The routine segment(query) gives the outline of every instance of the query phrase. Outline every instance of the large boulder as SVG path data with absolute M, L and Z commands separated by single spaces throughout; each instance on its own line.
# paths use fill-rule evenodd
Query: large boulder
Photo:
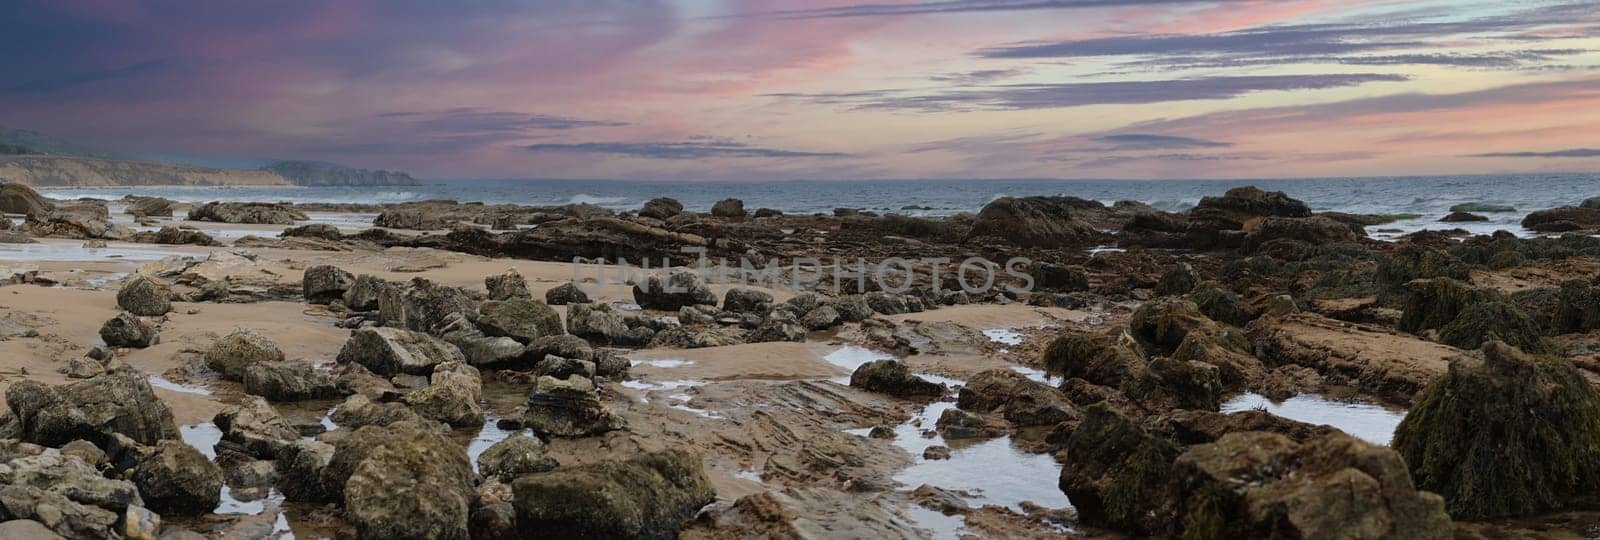
M 363 427 L 336 443 L 333 457 L 321 472 L 321 480 L 341 493 L 346 517 L 362 538 L 418 538 L 466 540 L 468 536 L 467 522 L 474 496 L 474 472 L 465 449 L 436 431 L 408 422 L 382 427 Z
M 300 226 L 286 228 L 280 234 L 280 238 L 313 238 L 331 241 L 340 241 L 345 237 L 338 227 L 328 223 L 314 223 Z
M 944 385 L 928 381 L 911 373 L 908 367 L 900 361 L 889 359 L 869 362 L 858 367 L 851 375 L 849 384 L 853 387 L 903 398 L 933 399 L 943 395 L 946 389 Z
M 385 290 L 389 286 L 388 282 L 375 276 L 363 274 L 356 277 L 344 293 L 343 298 L 345 306 L 354 311 L 373 311 L 380 309 L 380 298 Z
M 389 327 L 376 327 L 356 329 L 340 350 L 336 360 L 341 363 L 356 363 L 377 374 L 384 375 L 405 374 L 430 375 L 436 365 L 445 362 L 464 362 L 465 358 L 457 347 L 425 333 Z
M 735 287 L 729 289 L 725 292 L 722 309 L 726 311 L 737 313 L 751 313 L 763 315 L 772 309 L 773 299 L 770 294 L 752 289 Z
M 711 209 L 711 215 L 723 218 L 744 218 L 748 215 L 745 209 L 743 200 L 731 198 L 719 201 L 714 204 Z
M 251 456 L 261 459 L 276 459 L 282 450 L 300 438 L 299 432 L 264 399 L 258 396 L 246 395 L 237 403 L 226 408 L 214 416 L 213 422 L 222 433 L 221 439 L 238 445 Z
M 624 425 L 622 418 L 612 413 L 600 399 L 593 381 L 581 375 L 574 375 L 561 379 L 545 375 L 536 380 L 534 389 L 529 396 L 523 419 L 523 425 L 543 435 L 561 437 L 584 437 L 621 429 Z
M 308 304 L 328 304 L 336 300 L 342 300 L 355 281 L 355 277 L 350 273 L 333 265 L 318 265 L 307 268 L 304 272 L 302 284 L 302 290 Z
M 1066 395 L 1056 388 L 1034 381 L 1010 369 L 994 369 L 978 373 L 971 377 L 958 393 L 957 406 L 964 410 L 980 413 L 997 412 L 1017 426 L 1036 426 L 1055 425 L 1081 416 Z
M 228 202 L 210 202 L 190 210 L 187 219 L 191 221 L 207 221 L 240 224 L 263 224 L 292 225 L 297 221 L 309 219 L 304 213 L 287 205 L 272 203 Z
M 552 458 L 547 456 L 545 445 L 539 439 L 518 433 L 492 445 L 479 456 L 479 469 L 483 476 L 509 482 L 523 475 L 544 472 L 555 469 L 559 464 Z
M 1496 290 L 1478 287 L 1449 278 L 1441 278 L 1413 280 L 1405 285 L 1410 292 L 1399 325 L 1400 330 L 1416 333 L 1437 328 L 1439 342 L 1459 348 L 1474 349 L 1489 341 L 1501 340 L 1529 352 L 1544 352 L 1550 347 L 1535 321 L 1525 312 Z
M 1170 354 L 1192 333 L 1207 335 L 1213 334 L 1220 330 L 1221 326 L 1206 316 L 1194 302 L 1180 298 L 1167 297 L 1143 303 L 1132 314 L 1129 321 L 1129 330 L 1135 339 L 1153 353 Z
M 1059 487 L 1067 496 L 1085 524 L 1106 527 L 1140 536 L 1170 536 L 1174 531 L 1178 503 L 1173 463 L 1182 450 L 1172 441 L 1149 433 L 1134 421 L 1103 403 L 1089 406 L 1082 421 L 1067 439 L 1064 464 L 1059 479 Z
M 481 426 L 484 421 L 484 412 L 479 402 L 482 398 L 482 386 L 481 377 L 477 369 L 460 362 L 446 362 L 435 366 L 428 387 L 405 396 L 405 400 L 419 415 L 457 427 L 468 427 Z
M 122 312 L 104 323 L 99 331 L 100 338 L 110 347 L 145 348 L 156 344 L 159 340 L 159 330 L 153 323 L 127 312 Z
M 384 287 L 379 297 L 380 316 L 386 326 L 402 328 L 420 332 L 432 332 L 447 323 L 452 314 L 472 314 L 475 309 L 475 303 L 466 292 L 458 288 L 438 284 L 419 276 L 406 285 L 391 285 Z
M 100 212 L 88 211 L 77 211 L 73 209 L 60 208 L 44 214 L 29 214 L 25 221 L 26 231 L 36 236 L 78 239 L 123 240 L 134 234 L 127 227 L 113 223 Z M 91 208 L 104 208 L 96 206 Z
M 55 209 L 56 205 L 29 186 L 24 184 L 9 182 L 0 184 L 0 213 L 8 214 L 41 215 L 46 214 Z
M 1075 215 L 1080 212 L 1103 210 L 1103 206 L 1097 202 L 1071 197 L 1002 197 L 988 203 L 979 213 L 967 238 L 995 237 L 1023 247 L 1058 248 L 1089 247 L 1100 243 L 1104 236 L 1100 229 Z
M 589 303 L 590 299 L 587 294 L 575 282 L 567 282 L 547 290 L 545 294 L 545 302 L 549 305 L 564 305 Z
M 1570 363 L 1560 359 L 1527 355 L 1497 340 L 1483 345 L 1480 355 L 1463 356 L 1450 364 L 1449 371 L 1419 394 L 1408 415 L 1397 428 L 1392 445 L 1409 466 L 1419 488 L 1438 493 L 1446 500 L 1450 514 L 1458 519 L 1481 520 L 1546 513 L 1566 508 L 1576 499 L 1597 494 L 1600 482 L 1600 395 Z
M 564 333 L 560 314 L 552 307 L 544 303 L 527 298 L 513 298 L 503 301 L 485 301 L 478 307 L 477 324 L 485 335 L 493 337 L 510 337 L 521 343 L 526 344 L 542 337 L 560 335 Z
M 1191 249 L 1229 248 L 1236 247 L 1243 243 L 1246 233 L 1267 217 L 1308 218 L 1312 215 L 1309 207 L 1301 201 L 1292 198 L 1281 192 L 1266 192 L 1254 187 L 1248 186 L 1230 189 L 1221 197 L 1203 197 L 1196 207 L 1189 211 L 1186 240 Z
M 665 220 L 682 213 L 684 209 L 682 204 L 678 201 L 674 199 L 665 197 L 659 197 L 647 201 L 639 211 L 639 215 L 643 217 Z
M 23 441 L 50 446 L 59 446 L 77 438 L 100 443 L 115 434 L 126 436 L 141 444 L 151 445 L 161 440 L 179 438 L 179 432 L 171 411 L 156 395 L 144 376 L 131 368 L 123 367 L 110 370 L 100 376 L 56 386 L 49 386 L 36 381 L 24 380 L 13 384 L 6 392 L 6 402 L 16 423 L 15 428 Z
M 240 379 L 246 392 L 279 402 L 334 398 L 340 394 L 336 377 L 332 372 L 318 369 L 305 360 L 290 360 L 288 361 L 268 361 L 249 364 L 245 366 Z
M 1392 450 L 1334 432 L 1299 444 L 1281 434 L 1262 432 L 1244 432 L 1225 435 L 1215 442 L 1192 447 L 1176 459 L 1175 469 L 1183 496 L 1178 515 L 1183 538 L 1344 538 L 1451 539 L 1453 526 L 1440 497 L 1414 487 L 1403 460 Z
M 1260 220 L 1243 238 L 1243 248 L 1247 251 L 1257 251 L 1270 242 L 1285 240 L 1299 241 L 1319 245 L 1353 242 L 1366 235 L 1362 226 L 1346 224 L 1330 218 L 1319 216 L 1300 218 L 1269 216 Z
M 171 311 L 171 287 L 162 280 L 142 275 L 135 275 L 124 282 L 117 295 L 118 306 L 125 311 L 140 316 L 161 316 Z
M 285 361 L 285 355 L 270 339 L 252 330 L 240 328 L 214 343 L 204 354 L 204 361 L 209 368 L 221 374 L 228 379 L 237 380 L 243 377 L 247 368 L 258 363 Z
M 635 344 L 624 316 L 609 303 L 572 304 L 568 308 L 566 323 L 567 330 L 571 335 L 603 345 L 620 345 Z
M 211 512 L 219 504 L 223 478 L 220 468 L 199 451 L 183 442 L 175 440 L 164 440 L 157 443 L 153 451 L 143 457 L 133 471 L 132 478 L 149 509 L 165 515 L 195 516 Z
M 1528 229 L 1540 232 L 1564 232 L 1596 229 L 1600 227 L 1600 208 L 1566 206 L 1557 208 L 1537 211 L 1528 214 L 1521 222 L 1522 226 Z
M 658 275 L 649 276 L 644 283 L 633 286 L 633 296 L 636 303 L 646 309 L 677 312 L 683 306 L 698 305 L 715 305 L 717 301 L 715 293 L 695 273 L 688 271 L 671 271 L 665 279 Z
M 673 450 L 640 455 L 625 461 L 608 461 L 523 476 L 513 483 L 517 527 L 523 537 L 546 536 L 565 538 L 626 538 L 659 539 L 675 538 L 680 524 L 715 499 L 716 493 L 706 476 L 699 456 L 686 451 Z
M 504 274 L 485 276 L 485 283 L 489 299 L 499 301 L 507 300 L 515 298 L 532 298 L 526 281 L 515 268 L 507 270 Z
M 1079 378 L 1098 385 L 1117 387 L 1144 363 L 1134 351 L 1111 336 L 1088 334 L 1070 333 L 1056 338 L 1047 345 L 1041 357 L 1047 373 L 1070 378 Z
M 376 402 L 364 395 L 357 394 L 348 397 L 330 412 L 329 417 L 335 424 L 348 429 L 355 429 L 366 426 L 386 426 L 399 422 L 424 422 L 423 417 L 402 401 L 394 401 Z

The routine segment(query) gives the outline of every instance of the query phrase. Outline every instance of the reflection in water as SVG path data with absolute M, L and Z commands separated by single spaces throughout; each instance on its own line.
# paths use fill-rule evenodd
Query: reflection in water
M 1261 409 L 1281 417 L 1308 423 L 1329 425 L 1356 437 L 1375 444 L 1388 445 L 1396 428 L 1406 415 L 1407 411 L 1375 404 L 1349 401 L 1337 401 L 1318 395 L 1304 394 L 1279 402 L 1274 402 L 1258 394 L 1246 393 L 1224 403 L 1221 408 L 1222 412 L 1236 412 L 1254 409 Z
M 826 355 L 823 359 L 829 363 L 845 369 L 853 373 L 860 366 L 872 361 L 894 359 L 894 355 L 854 345 L 847 345 Z M 841 384 L 849 384 L 849 375 L 830 379 L 830 381 Z
M 1010 329 L 987 329 L 982 333 L 992 341 L 1004 345 L 1011 346 L 1020 345 L 1023 341 L 1023 336 L 1019 333 Z

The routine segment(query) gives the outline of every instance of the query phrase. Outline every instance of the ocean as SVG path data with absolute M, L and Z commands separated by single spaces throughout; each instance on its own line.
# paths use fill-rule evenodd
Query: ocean
M 1600 174 L 1526 174 L 1508 175 L 1221 180 L 934 180 L 790 181 L 487 180 L 425 181 L 422 185 L 397 187 L 142 187 L 43 189 L 44 195 L 60 199 L 91 197 L 114 199 L 128 194 L 163 197 L 184 202 L 235 201 L 353 203 L 393 203 L 437 199 L 498 204 L 550 205 L 588 203 L 618 210 L 636 209 L 651 197 L 674 197 L 691 210 L 706 211 L 718 200 L 732 197 L 744 200 L 747 209 L 766 207 L 793 213 L 829 212 L 840 207 L 923 216 L 942 216 L 976 211 L 991 200 L 1006 196 L 1067 195 L 1102 201 L 1136 200 L 1167 211 L 1181 211 L 1196 205 L 1202 196 L 1223 194 L 1229 188 L 1248 185 L 1285 193 L 1308 203 L 1314 210 L 1372 214 L 1417 214 L 1421 216 L 1369 229 L 1382 236 L 1424 229 L 1465 228 L 1477 234 L 1503 229 L 1520 232 L 1519 220 L 1529 211 L 1579 203 L 1587 197 L 1600 196 Z M 1489 222 L 1438 223 L 1454 204 L 1481 202 L 1516 207 L 1516 212 L 1485 213 Z

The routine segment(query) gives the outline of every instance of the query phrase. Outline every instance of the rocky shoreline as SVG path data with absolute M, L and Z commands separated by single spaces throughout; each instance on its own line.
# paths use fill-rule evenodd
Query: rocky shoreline
M 946 537 L 1421 538 L 1585 537 L 1600 521 L 1592 496 L 1600 478 L 1600 260 L 1600 199 L 1529 214 L 1523 226 L 1542 235 L 1419 232 L 1388 243 L 1366 235 L 1384 217 L 1319 212 L 1281 193 L 1238 187 L 1182 213 L 1063 197 L 998 198 L 977 213 L 934 219 L 840 209 L 829 215 L 789 215 L 730 199 L 698 214 L 667 198 L 621 213 L 590 205 L 541 207 L 432 201 L 391 205 L 183 204 L 157 199 L 51 201 L 16 183 L 0 187 L 0 234 L 0 382 L 7 400 L 0 431 L 0 537 L 175 538 L 199 537 L 522 538 Z M 1340 402 L 1408 412 L 1381 441 Z M 848 264 L 801 265 L 806 260 L 872 265 L 895 259 L 919 261 L 891 287 Z M 1238 408 L 1244 398 L 1314 404 L 1313 414 Z M 589 274 L 589 265 L 627 262 L 656 269 L 630 278 Z M 741 262 L 770 270 L 768 282 L 741 283 Z M 331 212 L 371 215 L 370 226 L 328 221 Z M 976 269 L 995 279 L 975 289 L 965 277 Z

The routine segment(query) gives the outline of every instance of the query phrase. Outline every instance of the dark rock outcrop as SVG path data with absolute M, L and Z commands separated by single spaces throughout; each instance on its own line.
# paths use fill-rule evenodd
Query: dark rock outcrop
M 564 538 L 629 538 L 656 539 L 675 538 L 681 522 L 715 499 L 715 492 L 704 472 L 698 455 L 675 450 L 644 454 L 626 461 L 611 461 L 523 476 L 513 483 L 517 527 L 524 537 L 552 534 Z
M 302 290 L 307 303 L 314 304 L 328 304 L 336 300 L 342 300 L 349 289 L 354 285 L 355 277 L 350 273 L 333 265 L 317 265 L 306 268 L 303 275 Z
M 110 347 L 145 348 L 155 344 L 159 341 L 159 335 L 157 327 L 150 322 L 127 312 L 123 312 L 104 323 L 99 331 L 100 338 Z
M 240 224 L 263 224 L 292 225 L 297 221 L 309 219 L 304 213 L 287 205 L 270 203 L 217 202 L 213 201 L 191 209 L 187 217 L 189 221 L 207 221 Z
M 697 305 L 716 305 L 717 301 L 715 293 L 695 273 L 687 271 L 672 271 L 664 278 L 658 275 L 650 275 L 644 283 L 633 285 L 633 298 L 637 304 L 646 309 L 666 311 L 677 311 L 684 306 Z
M 120 308 L 134 315 L 143 316 L 159 316 L 164 315 L 171 310 L 171 287 L 163 281 L 150 277 L 136 274 L 123 283 L 117 294 L 117 303 Z
M 342 347 L 337 357 L 337 362 L 359 364 L 376 374 L 391 375 L 402 373 L 417 375 L 430 375 L 436 365 L 445 362 L 464 362 L 465 358 L 458 348 L 427 334 L 397 328 L 379 327 L 356 329 Z
M 684 208 L 681 203 L 671 198 L 661 197 L 648 200 L 639 211 L 640 216 L 649 218 L 665 220 L 682 213 Z
M 946 389 L 944 385 L 928 381 L 911 373 L 908 367 L 900 361 L 889 359 L 869 362 L 858 367 L 851 375 L 849 384 L 853 387 L 903 398 L 930 399 L 943 395 Z
M 1002 197 L 987 204 L 979 213 L 968 235 L 968 240 L 987 237 L 997 238 L 1023 247 L 1058 248 L 1086 247 L 1100 244 L 1105 235 L 1096 227 L 1074 215 L 1079 212 L 1104 209 L 1100 203 L 1072 197 Z
M 140 494 L 150 509 L 162 514 L 190 516 L 208 513 L 214 510 L 219 502 L 223 480 L 220 468 L 197 450 L 182 441 L 164 440 L 158 442 L 152 452 L 142 458 L 132 473 L 132 480 L 138 487 Z
M 115 435 L 126 436 L 141 444 L 151 445 L 163 439 L 174 439 L 180 436 L 173 415 L 164 402 L 158 398 L 143 375 L 127 367 L 121 367 L 94 378 L 53 386 L 30 380 L 16 382 L 6 391 L 6 402 L 17 425 L 20 436 L 25 441 L 48 446 L 59 446 L 77 439 L 99 442 Z
M 282 362 L 286 357 L 274 342 L 260 334 L 248 329 L 239 329 L 214 343 L 204 354 L 204 361 L 209 368 L 222 374 L 224 378 L 238 380 L 244 376 L 247 368 L 255 364 L 271 362 Z

